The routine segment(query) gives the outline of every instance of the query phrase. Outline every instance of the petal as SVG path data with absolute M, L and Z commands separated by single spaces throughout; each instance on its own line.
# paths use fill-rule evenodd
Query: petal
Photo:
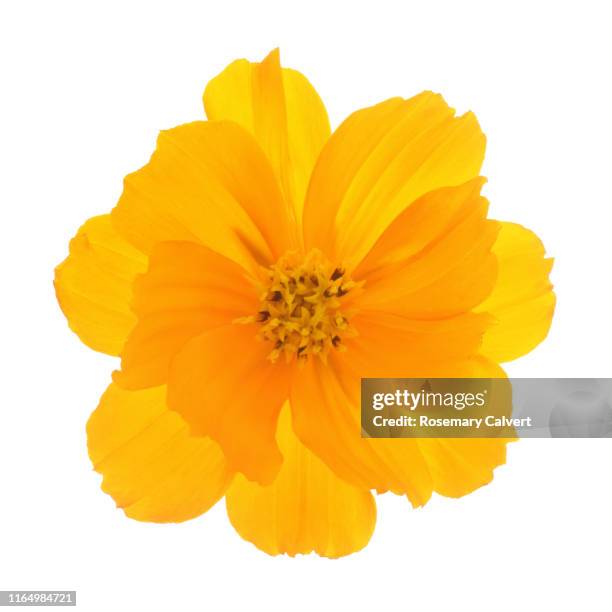
M 345 370 L 349 373 L 344 384 L 345 389 L 353 388 L 353 396 L 360 391 L 359 381 L 362 377 L 403 378 L 437 377 L 442 378 L 507 378 L 504 370 L 495 363 L 477 354 L 483 331 L 490 325 L 490 318 L 481 319 L 475 314 L 469 314 L 452 322 L 437 321 L 435 325 L 441 325 L 439 340 L 447 346 L 437 349 L 438 361 L 433 360 L 418 344 L 413 346 L 397 320 L 393 322 L 395 330 L 391 332 L 389 320 L 380 320 L 376 323 L 372 320 L 360 325 L 360 335 L 347 345 L 348 350 L 343 356 L 346 360 Z M 429 472 L 433 490 L 443 495 L 457 497 L 467 494 L 492 480 L 494 469 L 505 462 L 505 449 L 508 439 L 444 439 L 423 438 L 415 440 Z M 381 445 L 395 445 L 395 440 L 379 439 L 372 441 Z M 413 324 L 405 321 L 407 330 Z
M 111 384 L 102 397 L 99 405 L 90 418 L 87 426 L 89 455 L 96 471 L 103 475 L 102 489 L 112 497 L 128 517 L 143 521 L 164 522 L 179 522 L 193 518 L 205 512 L 222 497 L 232 477 L 219 447 L 209 439 L 190 436 L 187 424 L 174 412 L 169 411 L 166 406 L 166 387 L 160 387 L 135 392 L 125 391 Z
M 291 246 L 287 208 L 269 164 L 254 139 L 242 127 L 230 122 L 195 122 L 160 132 L 156 150 L 148 164 L 125 179 L 123 193 L 111 216 L 119 232 L 135 246 L 148 253 L 157 242 L 176 240 L 198 242 L 250 269 L 255 269 L 255 262 L 267 262 L 275 260 Z
M 255 289 L 240 266 L 204 246 L 188 242 L 164 242 L 156 245 L 152 250 L 148 271 L 137 279 L 134 288 L 133 308 L 139 320 L 129 337 L 122 353 L 122 370 L 114 375 L 115 382 L 128 390 L 156 386 L 167 382 L 170 362 L 180 349 L 191 339 L 212 328 L 230 324 L 234 319 L 255 313 L 259 303 Z
M 326 465 L 300 443 L 291 429 L 289 408 L 285 407 L 280 417 L 277 437 L 284 459 L 283 465 L 273 484 L 263 487 L 238 475 L 227 493 L 226 500 L 228 515 L 232 524 L 241 536 L 268 554 L 306 554 L 314 551 L 321 556 L 335 558 L 355 552 L 366 546 L 374 530 L 376 515 L 375 502 L 370 492 L 353 487 L 337 477 Z
M 446 495 L 459 495 L 469 492 L 491 480 L 493 468 L 504 461 L 504 448 L 507 440 L 484 440 L 434 441 L 426 439 L 370 439 L 361 437 L 360 414 L 360 380 L 365 377 L 399 378 L 410 377 L 506 377 L 501 368 L 472 353 L 477 349 L 483 323 L 470 317 L 453 331 L 450 324 L 437 330 L 441 347 L 445 334 L 453 348 L 448 351 L 440 350 L 436 360 L 434 350 L 428 356 L 419 345 L 413 348 L 409 331 L 414 322 L 401 323 L 401 317 L 391 321 L 356 325 L 360 336 L 347 342 L 346 353 L 332 356 L 327 367 L 319 362 L 310 362 L 297 371 L 292 382 L 291 403 L 294 430 L 299 439 L 341 477 L 355 486 L 407 495 L 414 507 L 425 504 L 434 490 Z
M 294 70 L 281 68 L 278 50 L 273 50 L 262 63 L 252 63 L 245 60 L 236 60 L 208 84 L 204 93 L 204 106 L 209 120 L 231 120 L 241 125 L 255 137 L 268 157 L 288 201 L 292 203 L 297 224 L 301 223 L 304 198 L 312 170 L 321 149 L 330 134 L 329 120 L 324 106 L 316 91 L 302 74 Z
M 392 222 L 378 239 L 370 251 L 357 267 L 354 274 L 362 278 L 369 279 L 373 276 L 386 274 L 385 267 L 405 264 L 424 254 L 431 247 L 472 214 L 480 211 L 479 219 L 486 216 L 487 202 L 479 193 L 486 180 L 482 177 L 478 177 L 459 186 L 442 188 L 429 192 L 418 199 L 407 208 Z
M 491 438 L 468 439 L 436 438 L 418 439 L 419 447 L 424 456 L 432 476 L 434 491 L 448 497 L 461 497 L 487 484 L 493 479 L 495 469 L 506 462 L 506 445 L 515 439 Z M 449 364 L 437 375 L 443 377 L 506 378 L 505 372 L 495 363 L 479 356 L 458 364 Z
M 376 311 L 364 311 L 355 315 L 351 320 L 351 324 L 358 332 L 357 337 L 346 340 L 346 366 L 360 370 L 378 373 L 366 375 L 372 377 L 417 377 L 419 371 L 425 376 L 430 376 L 429 370 L 438 370 L 441 364 L 452 362 L 462 362 L 478 353 L 482 342 L 482 337 L 491 324 L 491 317 L 486 313 L 474 313 L 468 312 L 455 316 L 437 319 L 414 320 L 391 313 Z
M 391 491 L 398 494 L 406 494 L 415 507 L 426 503 L 431 495 L 432 483 L 428 468 L 415 440 L 410 439 L 376 440 L 361 437 L 360 410 L 360 377 L 348 373 L 331 358 L 326 366 L 319 360 L 311 360 L 296 371 L 292 384 L 290 399 L 294 430 L 301 442 L 326 463 L 329 468 L 345 481 L 363 490 L 375 489 L 379 492 Z
M 280 467 L 282 460 L 275 438 L 278 415 L 288 395 L 288 367 L 282 363 L 273 364 L 266 359 L 270 351 L 270 344 L 257 340 L 255 326 L 234 324 L 211 330 L 189 341 L 172 361 L 170 369 L 168 400 L 170 408 L 177 411 L 190 425 L 193 432 L 199 435 L 208 435 L 220 444 L 232 468 L 243 473 L 250 479 L 265 484 L 272 482 Z
M 493 291 L 486 301 L 479 306 L 477 310 L 490 313 L 497 320 L 484 335 L 482 353 L 495 361 L 502 362 L 512 360 L 531 351 L 547 336 L 551 323 L 556 301 L 549 278 L 553 260 L 546 258 L 544 246 L 535 234 L 520 225 L 509 223 L 501 223 L 501 230 L 492 250 L 498 261 L 498 279 Z
M 418 440 L 419 447 L 428 465 L 432 478 L 434 491 L 447 497 L 457 498 L 466 495 L 487 484 L 493 479 L 494 469 L 506 463 L 506 445 L 511 440 L 493 438 L 489 439 L 485 438 L 473 439 L 430 438 Z
M 110 214 L 89 219 L 79 230 L 75 237 L 71 240 L 69 256 L 56 268 L 54 284 L 57 298 L 71 328 L 85 344 L 96 350 L 113 355 L 119 354 L 136 319 L 130 308 L 133 281 L 136 275 L 146 269 L 147 257 L 130 245 L 111 226 Z
M 430 92 L 425 92 L 408 100 L 394 98 L 354 113 L 334 133 L 323 149 L 313 172 L 304 207 L 304 239 L 307 248 L 319 247 L 333 259 L 350 267 L 358 263 L 394 218 L 423 194 L 441 187 L 459 185 L 478 176 L 485 149 L 485 139 L 473 114 L 469 113 L 457 118 L 441 97 Z
M 467 312 L 482 302 L 492 292 L 497 276 L 497 261 L 491 250 L 500 228 L 498 223 L 487 219 L 488 202 L 479 193 L 484 180 L 480 178 L 455 188 L 444 188 L 427 194 L 418 200 L 392 222 L 354 273 L 355 280 L 365 281 L 365 291 L 360 294 L 356 303 L 361 308 L 384 310 L 417 319 L 446 318 Z

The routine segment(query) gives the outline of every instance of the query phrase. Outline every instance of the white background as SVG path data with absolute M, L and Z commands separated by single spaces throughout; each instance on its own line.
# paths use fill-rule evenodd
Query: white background
M 99 489 L 100 477 L 90 469 L 83 428 L 115 365 L 113 360 L 86 349 L 68 329 L 52 294 L 52 271 L 67 253 L 68 240 L 87 217 L 108 211 L 119 197 L 123 176 L 147 161 L 159 130 L 202 117 L 201 95 L 206 81 L 234 58 L 260 59 L 272 48 L 280 45 L 284 64 L 304 71 L 323 96 L 334 126 L 353 110 L 393 95 L 410 96 L 424 89 L 438 90 L 460 111 L 474 109 L 488 138 L 486 191 L 495 217 L 518 221 L 537 231 L 556 260 L 557 313 L 547 343 L 507 369 L 514 376 L 612 376 L 610 362 L 612 297 L 610 272 L 612 97 L 609 62 L 612 55 L 606 2 L 332 2 L 150 2 L 3 1 L 0 10 L 0 175 L 2 295 L 0 302 L 2 376 L 0 436 L 0 589 L 77 589 L 80 610 L 420 610 L 609 610 L 612 542 L 611 441 L 523 441 L 511 446 L 507 465 L 499 469 L 492 484 L 459 501 L 435 497 L 423 510 L 413 511 L 403 498 L 380 497 L 376 534 L 365 551 L 339 561 L 265 556 L 232 532 L 222 502 L 203 517 L 178 526 L 130 522 Z

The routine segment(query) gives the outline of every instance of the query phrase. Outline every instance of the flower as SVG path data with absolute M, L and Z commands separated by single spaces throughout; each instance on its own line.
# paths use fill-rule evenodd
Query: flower
M 362 549 L 372 535 L 376 513 L 372 491 L 405 495 L 414 507 L 425 505 L 433 491 L 452 497 L 464 495 L 490 481 L 495 467 L 505 462 L 505 439 L 365 439 L 360 437 L 359 390 L 360 377 L 505 376 L 499 364 L 531 351 L 547 334 L 556 302 L 548 276 L 552 265 L 538 237 L 522 226 L 488 219 L 480 172 L 486 140 L 472 112 L 457 118 L 441 96 L 427 91 L 409 99 L 393 98 L 353 113 L 332 134 L 325 109 L 313 87 L 299 72 L 281 67 L 277 50 L 260 63 L 236 60 L 207 85 L 203 100 L 208 119 L 162 131 L 150 163 L 126 178 L 121 198 L 112 213 L 88 219 L 71 242 L 69 257 L 55 269 L 57 299 L 72 329 L 93 349 L 121 357 L 121 366 L 88 423 L 88 448 L 95 469 L 103 475 L 103 488 L 130 517 L 143 521 L 178 522 L 201 515 L 225 495 L 229 519 L 241 536 L 269 554 L 315 552 L 334 558 Z

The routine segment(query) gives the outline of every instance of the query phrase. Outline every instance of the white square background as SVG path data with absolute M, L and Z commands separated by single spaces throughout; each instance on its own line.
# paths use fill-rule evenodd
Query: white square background
M 549 338 L 537 351 L 506 368 L 513 376 L 610 376 L 612 294 L 610 272 L 612 102 L 610 20 L 608 2 L 393 2 L 380 0 L 365 2 L 85 2 L 4 0 L 0 6 L 0 74 L 1 336 L 2 381 L 0 417 L 0 589 L 76 589 L 82 610 L 445 610 L 568 609 L 609 610 L 612 497 L 610 473 L 611 440 L 532 440 L 510 445 L 507 465 L 498 469 L 492 484 L 459 501 L 436 497 L 422 510 L 414 511 L 403 497 L 379 496 L 377 532 L 365 551 L 338 561 L 310 557 L 268 557 L 232 533 L 222 502 L 202 518 L 179 525 L 152 525 L 129 521 L 99 489 L 100 477 L 92 471 L 86 454 L 85 422 L 107 384 L 115 361 L 86 349 L 68 329 L 52 294 L 52 268 L 66 256 L 68 241 L 85 218 L 108 211 L 120 195 L 123 176 L 148 161 L 158 130 L 202 117 L 201 95 L 206 82 L 234 58 L 260 59 L 272 48 L 280 45 L 283 63 L 305 72 L 326 102 L 334 127 L 353 110 L 393 95 L 410 96 L 424 89 L 439 90 L 458 111 L 474 110 L 488 138 L 485 191 L 494 217 L 521 222 L 539 233 L 556 262 L 553 274 L 559 304 Z

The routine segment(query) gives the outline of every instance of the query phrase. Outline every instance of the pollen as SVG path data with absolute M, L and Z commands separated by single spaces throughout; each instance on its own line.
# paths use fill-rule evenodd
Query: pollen
M 344 342 L 347 338 L 355 336 L 356 332 L 349 322 L 351 311 L 346 306 L 346 295 L 359 289 L 362 283 L 357 283 L 348 278 L 346 272 L 342 267 L 333 265 L 316 249 L 305 255 L 293 251 L 285 254 L 275 264 L 264 270 L 260 306 L 257 314 L 236 320 L 240 323 L 260 323 L 258 338 L 270 343 L 269 361 L 276 362 L 280 357 L 289 362 L 295 359 L 302 361 L 316 356 L 325 362 L 330 351 L 346 351 Z

